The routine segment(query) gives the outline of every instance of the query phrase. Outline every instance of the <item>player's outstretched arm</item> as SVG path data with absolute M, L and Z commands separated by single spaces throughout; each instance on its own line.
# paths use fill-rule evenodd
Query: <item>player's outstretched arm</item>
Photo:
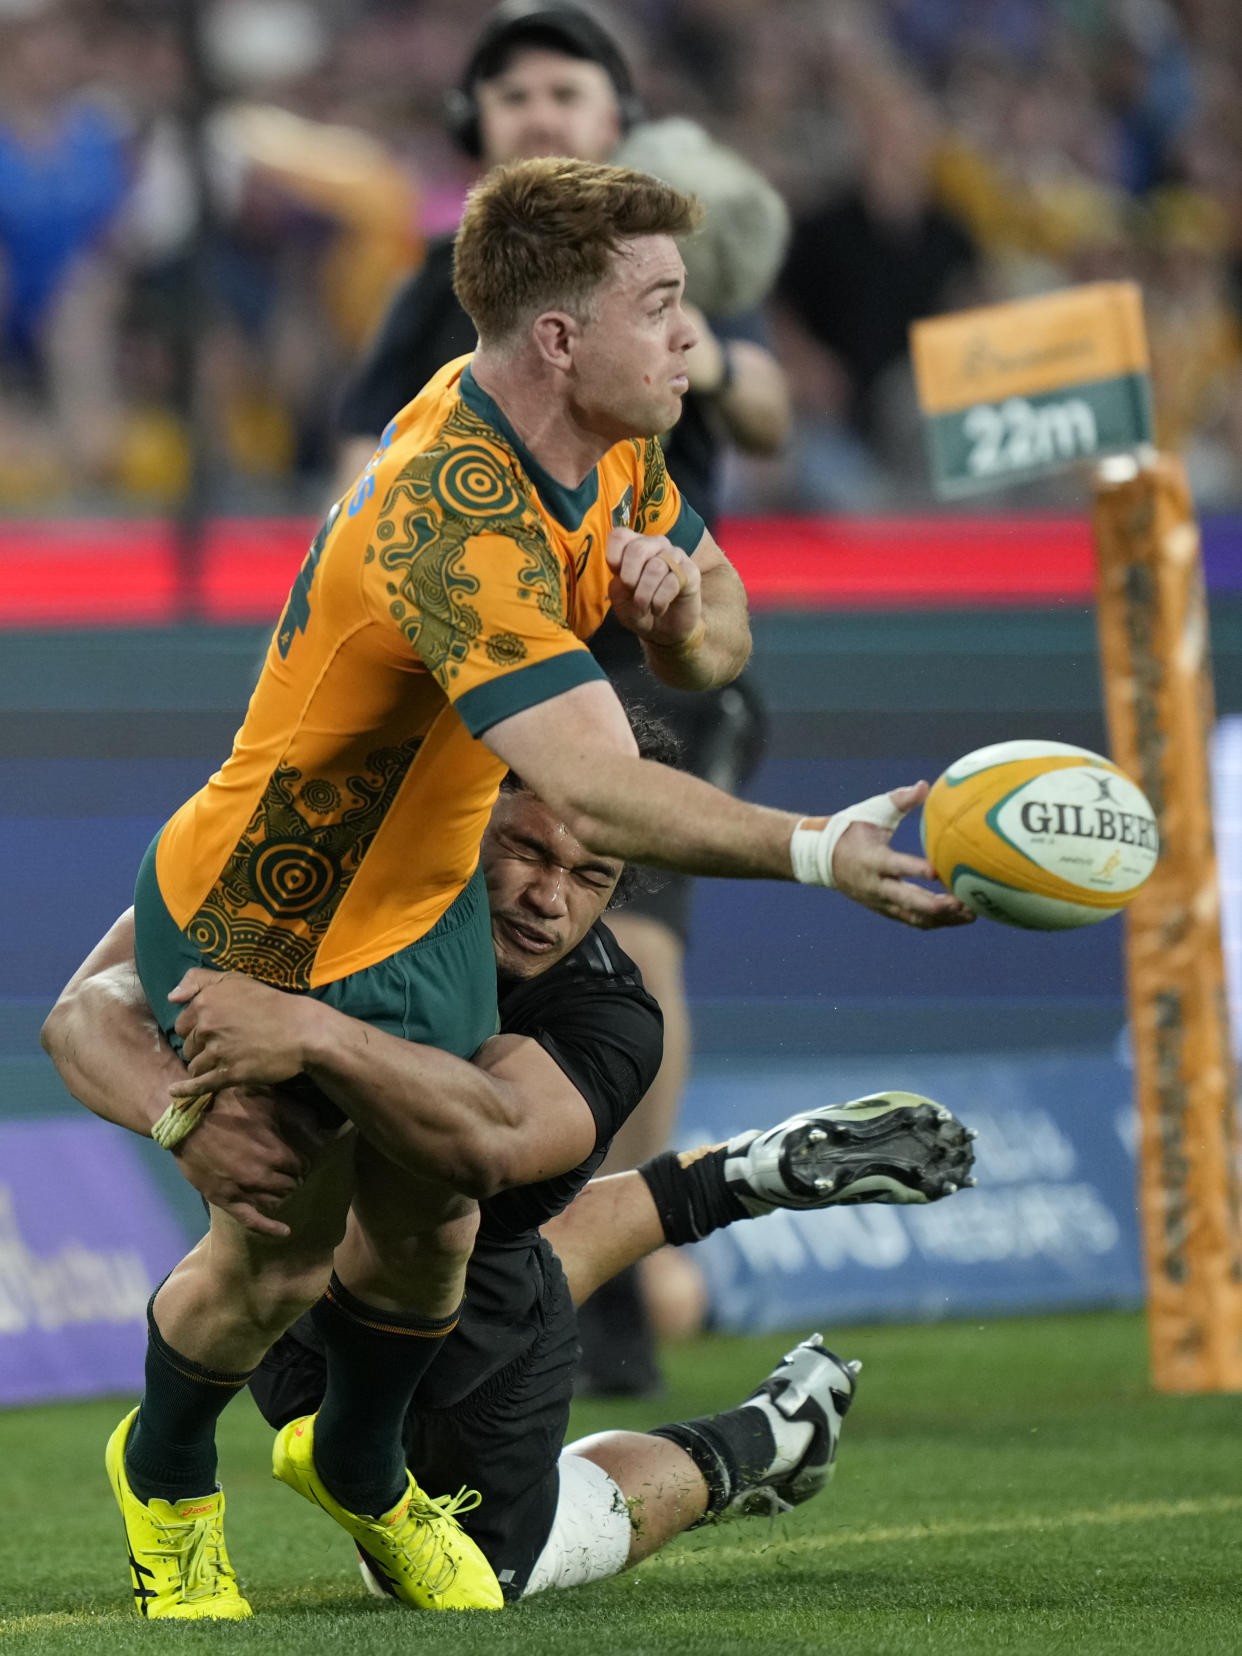
M 146 1137 L 167 1106 L 170 1086 L 185 1079 L 185 1067 L 160 1032 L 139 981 L 133 950 L 133 910 L 124 913 L 70 979 L 45 1022 L 42 1042 L 70 1093 L 100 1118 Z M 313 1129 L 299 1120 L 298 1106 L 265 1093 L 235 1089 L 224 1094 L 190 1137 L 172 1151 L 182 1173 L 207 1201 L 231 1214 L 245 1228 L 280 1239 L 290 1234 L 288 1226 L 272 1216 L 272 1210 L 300 1185 L 316 1147 Z
M 304 1073 L 352 1119 L 367 1139 L 393 1163 L 478 1199 L 575 1168 L 595 1148 L 597 1128 L 586 1100 L 541 1045 L 526 1036 L 494 1036 L 469 1063 L 441 1050 L 391 1036 L 306 996 L 286 994 L 243 976 L 197 969 L 187 974 L 170 998 L 185 1006 L 176 1024 L 189 1069 L 170 1090 L 177 1097 L 234 1085 L 273 1084 Z
M 791 880 L 832 887 L 873 910 L 922 929 L 968 922 L 971 913 L 952 895 L 915 883 L 936 878 L 928 860 L 892 850 L 889 841 L 902 816 L 925 798 L 926 783 L 881 796 L 828 817 L 803 817 L 740 800 L 690 775 L 638 757 L 625 712 L 609 684 L 593 680 L 491 726 L 482 740 L 523 779 L 582 843 L 594 852 L 696 875 Z

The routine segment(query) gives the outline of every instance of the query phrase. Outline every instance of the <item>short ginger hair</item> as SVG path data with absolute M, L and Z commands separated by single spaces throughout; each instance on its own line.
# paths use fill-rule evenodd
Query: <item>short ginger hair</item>
M 502 344 L 548 309 L 590 319 L 595 291 L 608 275 L 613 256 L 628 240 L 649 235 L 685 236 L 696 227 L 702 214 L 697 201 L 646 173 L 560 156 L 522 160 L 493 170 L 470 193 L 454 247 L 454 289 L 484 344 Z

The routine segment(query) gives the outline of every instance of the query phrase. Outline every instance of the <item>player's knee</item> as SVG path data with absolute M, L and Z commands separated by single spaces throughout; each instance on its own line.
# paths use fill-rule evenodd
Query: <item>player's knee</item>
M 472 1203 L 470 1210 L 444 1220 L 422 1239 L 422 1252 L 427 1256 L 434 1257 L 446 1263 L 467 1262 L 472 1254 L 479 1225 L 479 1209 Z
M 423 1261 L 464 1262 L 471 1256 L 479 1223 L 479 1209 L 475 1201 L 443 1186 L 421 1180 L 400 1191 L 395 1201 L 391 1190 L 380 1193 L 358 1190 L 350 1223 L 361 1234 L 373 1251 L 394 1262 L 406 1257 Z
M 239 1302 L 245 1306 L 248 1319 L 254 1328 L 270 1336 L 273 1341 L 283 1333 L 320 1299 L 328 1285 L 332 1269 L 332 1255 L 327 1253 L 320 1256 L 284 1260 L 261 1272 L 248 1276 L 236 1285 Z
M 408 1224 L 401 1233 L 372 1238 L 381 1245 L 385 1258 L 395 1265 L 404 1262 L 415 1275 L 433 1271 L 441 1273 L 464 1269 L 472 1254 L 479 1224 L 478 1207 L 471 1203 L 468 1210 L 443 1219 L 435 1225 L 411 1233 Z
M 560 1462 L 562 1470 L 578 1461 L 586 1461 L 609 1478 L 622 1495 L 630 1523 L 627 1562 L 633 1564 L 643 1560 L 701 1519 L 706 1509 L 708 1492 L 703 1477 L 686 1451 L 677 1444 L 651 1433 L 611 1430 L 580 1439 L 564 1448 Z

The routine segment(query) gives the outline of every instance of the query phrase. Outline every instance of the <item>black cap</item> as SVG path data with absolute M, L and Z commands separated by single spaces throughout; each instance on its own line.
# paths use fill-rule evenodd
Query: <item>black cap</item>
M 446 101 L 449 124 L 462 147 L 476 158 L 481 152 L 475 95 L 477 85 L 502 73 L 511 54 L 522 47 L 541 47 L 599 65 L 607 73 L 616 91 L 623 130 L 627 130 L 643 115 L 628 65 L 616 41 L 590 12 L 565 0 L 540 3 L 536 0 L 503 0 L 481 27 L 458 88 Z

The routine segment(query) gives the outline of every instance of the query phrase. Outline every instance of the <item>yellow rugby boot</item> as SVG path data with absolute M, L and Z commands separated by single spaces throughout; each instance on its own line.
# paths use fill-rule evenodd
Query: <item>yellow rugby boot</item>
M 347 1531 L 364 1554 L 381 1588 L 410 1607 L 437 1610 L 503 1608 L 503 1596 L 492 1568 L 474 1542 L 462 1530 L 454 1514 L 478 1503 L 463 1492 L 452 1498 L 431 1498 L 423 1492 L 410 1473 L 407 1493 L 386 1513 L 374 1518 L 348 1512 L 331 1496 L 315 1469 L 313 1457 L 314 1415 L 289 1422 L 277 1435 L 273 1456 L 273 1476 L 324 1510 Z
M 250 1604 L 241 1596 L 226 1551 L 223 1532 L 224 1494 L 218 1489 L 210 1496 L 186 1498 L 172 1503 L 156 1498 L 145 1504 L 132 1492 L 124 1468 L 124 1450 L 138 1409 L 133 1410 L 116 1428 L 106 1447 L 105 1465 L 124 1523 L 135 1603 L 138 1613 L 150 1619 L 245 1619 L 252 1615 Z

